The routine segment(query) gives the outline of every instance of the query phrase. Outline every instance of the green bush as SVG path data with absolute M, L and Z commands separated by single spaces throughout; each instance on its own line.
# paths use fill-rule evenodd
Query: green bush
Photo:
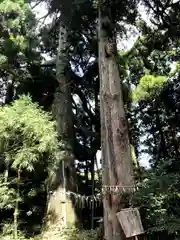
M 58 150 L 58 145 L 56 132 L 54 130 L 54 123 L 51 119 L 51 116 L 46 112 L 41 109 L 36 103 L 32 103 L 30 96 L 23 96 L 18 100 L 16 100 L 13 104 L 9 106 L 1 107 L 0 112 L 0 152 L 3 153 L 5 162 L 13 168 L 16 169 L 21 168 L 29 171 L 33 171 L 36 164 L 40 161 L 44 160 L 49 161 L 56 158 Z M 46 158 L 42 157 L 46 154 Z
M 12 220 L 16 220 L 16 233 L 20 224 L 21 217 L 24 222 L 26 221 L 27 225 L 30 218 L 28 214 L 30 212 L 35 219 L 39 216 L 37 209 L 39 207 L 33 199 L 39 195 L 42 199 L 42 205 L 46 201 L 45 196 L 45 181 L 47 178 L 50 171 L 59 160 L 60 150 L 60 145 L 57 138 L 57 134 L 55 130 L 55 125 L 50 114 L 42 110 L 38 104 L 32 102 L 31 98 L 28 96 L 22 96 L 11 104 L 0 108 L 0 155 L 1 159 L 0 172 L 0 208 L 4 213 L 5 222 L 6 220 L 6 212 L 14 210 L 14 215 L 8 217 Z M 8 239 L 10 232 L 8 232 L 3 235 Z M 36 186 L 33 185 L 33 180 L 36 179 Z M 25 229 L 27 229 L 24 224 Z

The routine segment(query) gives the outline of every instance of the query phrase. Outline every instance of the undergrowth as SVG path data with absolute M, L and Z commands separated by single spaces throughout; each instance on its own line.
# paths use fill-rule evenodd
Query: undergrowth
M 61 231 L 57 232 L 51 232 L 45 236 L 37 236 L 28 238 L 24 236 L 21 232 L 18 235 L 18 240 L 96 240 L 97 238 L 97 230 L 85 230 L 73 228 L 68 228 L 70 229 L 65 229 Z M 0 240 L 14 240 L 14 238 L 13 234 L 10 234 L 6 235 L 2 233 L 2 235 L 0 235 Z

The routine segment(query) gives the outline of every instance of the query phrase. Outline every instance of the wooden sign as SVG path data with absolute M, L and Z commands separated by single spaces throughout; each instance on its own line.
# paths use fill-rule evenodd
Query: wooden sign
M 140 235 L 144 233 L 144 231 L 141 220 L 139 210 L 136 208 L 126 208 L 128 209 L 123 209 L 119 212 L 116 214 L 118 219 L 125 234 L 126 238 L 132 237 Z

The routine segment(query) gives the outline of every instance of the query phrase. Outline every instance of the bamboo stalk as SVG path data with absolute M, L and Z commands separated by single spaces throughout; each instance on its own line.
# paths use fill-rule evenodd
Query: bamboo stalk
M 16 199 L 14 213 L 14 236 L 15 240 L 18 240 L 18 219 L 19 205 L 20 189 L 20 169 L 18 169 L 17 185 Z

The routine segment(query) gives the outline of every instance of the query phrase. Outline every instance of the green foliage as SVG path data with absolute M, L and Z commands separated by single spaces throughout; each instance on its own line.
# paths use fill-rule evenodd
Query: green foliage
M 65 229 L 59 232 L 57 232 L 53 234 L 53 232 L 51 232 L 51 237 L 52 235 L 54 236 L 49 239 L 56 240 L 92 240 L 96 240 L 97 238 L 97 231 L 95 230 L 87 230 L 72 228 L 68 228 L 70 229 Z M 29 238 L 25 237 L 21 232 L 18 237 L 19 240 L 44 240 L 47 238 L 43 238 L 42 236 L 31 237 Z M 4 232 L 0 237 L 3 240 L 13 240 L 14 238 L 12 234 L 8 234 L 8 233 L 9 232 L 5 231 Z M 5 227 L 9 227 L 7 228 L 12 229 L 12 225 L 8 225 Z
M 69 229 L 64 229 L 60 232 L 56 234 L 57 238 L 60 240 L 78 240 L 76 239 L 81 240 L 93 240 L 97 239 L 97 231 L 95 230 L 86 230 L 74 228 L 67 228 Z
M 163 76 L 156 76 L 150 75 L 146 75 L 141 78 L 139 83 L 135 90 L 133 91 L 132 96 L 133 100 L 135 101 L 144 100 L 155 96 L 159 94 L 163 86 L 167 81 L 167 77 Z
M 142 213 L 143 219 L 142 217 L 146 229 L 149 234 L 151 234 L 154 232 L 161 232 L 166 231 L 170 234 L 176 234 L 179 229 L 180 225 L 179 210 L 179 202 L 178 204 L 180 198 L 179 189 L 178 185 L 180 180 L 179 176 L 175 174 L 164 175 L 160 176 L 156 174 L 152 172 L 147 173 L 142 183 L 139 183 L 138 190 L 135 194 L 134 199 L 134 203 L 140 207 Z
M 179 72 L 180 72 L 180 63 L 177 63 L 176 66 L 176 71 Z
M 4 87 L 8 88 L 9 84 L 7 80 L 12 81 L 12 87 L 7 98 L 5 92 L 0 91 L 0 95 L 2 95 L 7 103 L 11 101 L 15 95 L 17 87 L 20 83 L 27 79 L 30 80 L 31 74 L 27 68 L 28 65 L 36 60 L 40 60 L 39 55 L 35 49 L 37 40 L 37 35 L 35 35 L 36 20 L 34 15 L 30 7 L 29 1 L 23 0 L 16 0 L 18 1 L 10 0 L 1 0 L 0 3 L 0 69 L 1 67 L 0 73 L 1 83 L 3 83 Z
M 2 47 L 4 53 L 9 57 L 11 52 L 14 51 L 17 53 L 20 52 L 22 53 L 27 46 L 27 40 L 28 34 L 25 33 L 31 29 L 35 23 L 35 19 L 27 1 L 21 0 L 14 1 L 12 0 L 4 0 L 0 2 L 0 12 L 2 20 L 1 22 L 1 26 L 3 30 L 1 33 L 3 38 L 2 39 L 2 40 L 4 44 L 3 49 Z
M 55 130 L 55 125 L 50 114 L 42 110 L 37 103 L 33 103 L 30 96 L 22 96 L 10 105 L 6 105 L 0 108 L 0 151 L 2 160 L 0 169 L 2 173 L 0 181 L 0 209 L 3 211 L 13 210 L 17 212 L 18 216 L 18 222 L 22 211 L 22 206 L 25 207 L 25 211 L 28 218 L 29 218 L 35 214 L 37 215 L 38 203 L 34 202 L 33 205 L 29 203 L 34 201 L 32 199 L 37 199 L 41 194 L 42 200 L 45 198 L 45 190 L 41 180 L 45 181 L 48 176 L 47 174 L 49 170 L 56 165 L 57 161 L 59 162 L 60 145 L 57 139 L 57 134 Z M 31 183 L 33 174 L 36 179 L 36 186 Z M 19 207 L 21 203 L 21 207 Z
M 14 240 L 14 234 L 13 236 L 14 226 L 10 223 L 4 223 L 3 227 L 2 232 L 0 235 L 0 239 L 5 240 Z M 42 239 L 38 236 L 34 237 L 29 237 L 27 238 L 23 233 L 19 231 L 18 238 L 18 240 L 39 240 Z
M 19 234 L 21 235 L 18 235 L 18 240 L 41 240 L 41 238 L 39 237 L 34 237 L 26 238 L 23 234 Z M 12 235 L 6 235 L 4 236 L 0 236 L 1 238 L 1 240 L 14 240 L 14 236 Z
M 40 109 L 37 104 L 32 102 L 30 97 L 24 96 L 17 100 L 10 106 L 1 107 L 0 116 L 0 151 L 3 153 L 6 164 L 17 170 L 18 169 L 25 169 L 29 171 L 33 171 L 36 165 L 39 161 L 46 161 L 46 164 L 49 164 L 52 159 L 56 159 L 58 151 L 57 135 L 54 129 L 54 122 L 51 121 L 51 116 L 47 113 Z M 45 155 L 46 155 L 46 159 L 43 159 Z
M 10 209 L 14 209 L 15 205 L 16 195 L 16 191 L 12 188 L 8 188 L 8 186 L 7 185 L 3 185 L 2 181 L 0 184 L 0 195 L 1 193 L 0 200 L 0 208 L 1 210 L 5 209 L 6 210 Z M 20 202 L 20 199 L 19 200 Z

